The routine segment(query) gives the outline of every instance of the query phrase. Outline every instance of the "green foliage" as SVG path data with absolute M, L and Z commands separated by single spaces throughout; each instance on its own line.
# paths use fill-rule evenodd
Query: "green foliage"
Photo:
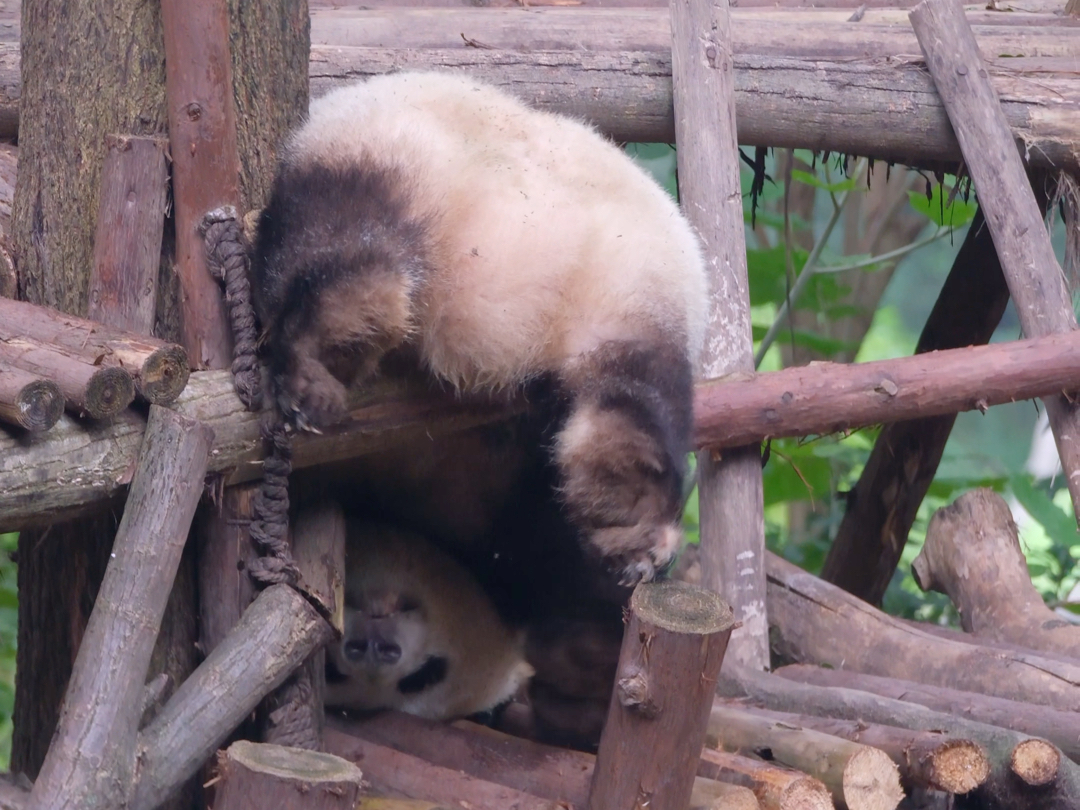
M 925 216 L 940 227 L 949 227 L 958 228 L 968 224 L 974 217 L 978 205 L 973 201 L 963 199 L 959 194 L 954 194 L 955 179 L 950 176 L 951 184 L 933 187 L 929 193 L 925 194 L 913 191 L 908 192 L 911 207 Z
M 18 534 L 0 534 L 0 770 L 7 770 L 11 751 L 12 715 L 14 699 L 16 643 L 17 639 L 17 575 L 16 566 L 10 555 L 15 550 Z

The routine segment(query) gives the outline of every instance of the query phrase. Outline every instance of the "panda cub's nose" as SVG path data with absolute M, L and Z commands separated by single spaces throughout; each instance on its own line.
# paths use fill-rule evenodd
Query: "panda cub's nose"
M 367 658 L 379 664 L 394 664 L 401 658 L 401 647 L 395 643 L 378 637 L 366 638 L 351 639 L 344 644 L 343 651 L 346 659 L 354 663 L 358 663 Z

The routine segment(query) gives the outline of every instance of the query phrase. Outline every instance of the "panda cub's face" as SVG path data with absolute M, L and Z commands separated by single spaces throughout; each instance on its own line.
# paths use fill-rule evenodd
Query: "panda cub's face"
M 384 695 L 397 689 L 411 675 L 422 669 L 427 662 L 429 621 L 419 599 L 405 594 L 383 590 L 359 594 L 354 604 L 345 607 L 344 632 L 340 643 L 330 646 L 328 652 L 339 675 L 353 683 L 358 694 Z

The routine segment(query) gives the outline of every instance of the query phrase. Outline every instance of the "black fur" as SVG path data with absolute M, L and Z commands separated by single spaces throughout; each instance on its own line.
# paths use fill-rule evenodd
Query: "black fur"
M 403 694 L 413 694 L 421 692 L 444 681 L 448 675 L 449 663 L 445 657 L 431 655 L 421 667 L 398 682 L 398 691 Z

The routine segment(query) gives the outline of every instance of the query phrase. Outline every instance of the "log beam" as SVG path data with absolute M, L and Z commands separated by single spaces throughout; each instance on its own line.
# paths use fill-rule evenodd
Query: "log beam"
M 909 15 L 930 72 L 954 130 L 996 248 L 1024 334 L 1029 337 L 1070 332 L 1078 328 L 1071 297 L 1025 171 L 1024 163 L 975 38 L 960 6 L 951 0 L 923 0 Z M 1080 520 L 1080 406 L 1063 393 L 1043 398 L 1076 514 Z
M 695 396 L 696 444 L 711 447 L 739 446 L 777 436 L 821 434 L 909 418 L 977 408 L 1058 391 L 1075 390 L 1080 384 L 1080 332 L 855 365 L 822 363 L 700 385 Z M 35 442 L 0 430 L 0 530 L 8 531 L 55 522 L 61 515 L 74 515 L 121 493 L 129 481 L 145 421 L 130 409 L 104 425 L 85 426 L 65 415 L 48 434 Z M 463 401 L 430 392 L 423 384 L 384 381 L 355 396 L 349 418 L 327 435 L 302 434 L 295 438 L 294 468 L 349 458 L 390 446 L 406 430 L 445 433 L 504 418 L 521 403 Z M 226 474 L 228 484 L 260 477 L 262 450 L 257 415 L 247 411 L 235 395 L 228 371 L 197 372 L 171 407 L 214 428 L 216 438 L 208 469 Z M 847 408 L 852 418 L 836 419 Z
M 65 399 L 62 392 L 56 383 L 16 367 L 0 362 L 0 421 L 31 432 L 40 432 L 50 429 L 63 415 Z
M 1030 649 L 1075 659 L 1080 657 L 1080 628 L 1064 619 L 1048 607 L 1032 584 L 1010 508 L 998 494 L 988 489 L 976 489 L 962 495 L 952 504 L 938 510 L 931 519 L 923 548 L 912 564 L 915 580 L 921 589 L 946 593 L 959 611 L 963 628 L 975 637 L 1021 645 Z
M 213 433 L 210 429 L 163 408 L 153 406 L 129 498 L 116 537 L 111 557 L 75 662 L 56 733 L 31 794 L 30 810 L 126 807 L 135 772 L 136 737 L 142 710 L 142 693 L 154 644 L 202 487 Z
M 688 805 L 708 719 L 708 712 L 733 623 L 731 611 L 715 593 L 695 586 L 673 581 L 638 585 L 631 597 L 615 686 L 599 748 L 588 803 L 590 810 L 608 810 L 612 808 L 651 808 L 655 810 L 681 810 Z

